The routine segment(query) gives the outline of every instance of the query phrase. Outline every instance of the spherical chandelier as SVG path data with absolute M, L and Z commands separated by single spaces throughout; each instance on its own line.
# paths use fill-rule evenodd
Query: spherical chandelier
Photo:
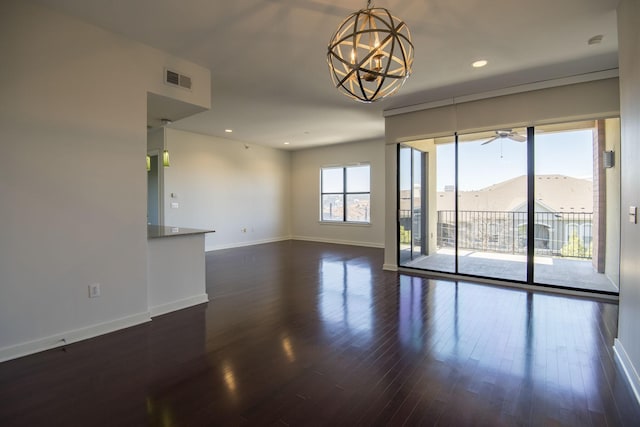
M 352 13 L 339 25 L 328 46 L 327 59 L 333 84 L 341 93 L 353 99 L 367 103 L 373 102 L 396 93 L 410 75 L 413 62 L 413 46 L 407 25 L 401 20 L 395 17 L 386 8 L 371 8 L 371 0 L 368 0 L 366 9 Z

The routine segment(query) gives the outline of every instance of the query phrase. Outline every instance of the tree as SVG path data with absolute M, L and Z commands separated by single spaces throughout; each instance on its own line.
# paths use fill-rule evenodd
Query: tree
M 411 231 L 409 230 L 405 230 L 404 226 L 400 224 L 400 243 L 404 243 L 409 244 L 411 243 Z
M 583 243 L 577 234 L 578 233 L 573 232 L 566 243 L 561 249 L 561 255 L 567 257 L 577 257 L 584 258 L 588 255 L 585 247 Z

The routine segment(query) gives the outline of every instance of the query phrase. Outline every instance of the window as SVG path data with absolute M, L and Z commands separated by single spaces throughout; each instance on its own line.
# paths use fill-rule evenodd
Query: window
M 332 222 L 345 222 L 370 223 L 370 164 L 344 167 L 330 167 L 321 169 L 321 221 Z

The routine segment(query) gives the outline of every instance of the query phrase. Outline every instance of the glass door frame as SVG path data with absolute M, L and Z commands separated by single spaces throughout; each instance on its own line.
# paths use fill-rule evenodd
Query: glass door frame
M 526 146 L 527 154 L 527 216 L 526 273 L 526 281 L 516 280 L 509 280 L 470 274 L 460 273 L 458 260 L 459 248 L 459 235 L 460 231 L 458 215 L 459 209 L 458 197 L 459 187 L 459 134 L 454 132 L 455 172 L 454 204 L 455 214 L 455 268 L 454 272 L 421 269 L 401 265 L 400 243 L 399 239 L 400 231 L 400 178 L 401 174 L 400 153 L 401 147 L 410 148 L 413 154 L 414 147 L 403 144 L 397 144 L 397 208 L 396 228 L 397 246 L 397 262 L 399 267 L 430 272 L 437 274 L 502 281 L 530 286 L 554 289 L 605 295 L 618 296 L 620 292 L 614 292 L 586 289 L 543 283 L 536 283 L 534 279 L 535 235 L 535 216 L 536 212 L 535 201 L 535 181 L 536 177 L 535 164 L 535 126 L 526 126 L 527 136 Z M 413 182 L 413 156 L 411 156 L 412 161 L 411 174 Z M 413 244 L 413 229 L 411 241 Z M 413 257 L 413 247 L 411 253 Z
M 424 152 L 403 144 L 398 144 L 398 161 L 400 164 L 401 158 L 401 150 L 405 149 L 409 150 L 409 221 L 410 225 L 409 232 L 409 260 L 413 260 L 415 255 L 419 256 L 427 254 L 427 237 L 429 232 L 425 212 L 427 204 L 427 198 L 428 170 L 429 166 L 428 161 L 428 153 Z M 419 185 L 420 191 L 420 203 L 419 207 L 420 215 L 419 221 L 415 220 L 416 211 L 415 194 L 416 153 L 419 153 L 420 179 Z M 401 203 L 400 191 L 398 191 L 398 221 L 397 230 L 399 242 L 400 246 L 400 242 L 402 210 Z M 419 234 L 419 250 L 416 250 L 416 234 L 415 225 L 418 224 Z M 398 168 L 398 189 L 402 184 L 402 178 L 400 174 L 400 168 Z M 399 245 L 398 258 L 398 263 L 402 257 Z

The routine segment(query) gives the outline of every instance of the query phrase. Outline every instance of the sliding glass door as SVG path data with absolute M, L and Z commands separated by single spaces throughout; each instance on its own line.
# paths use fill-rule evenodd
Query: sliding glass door
M 536 127 L 535 140 L 535 258 L 534 281 L 541 284 L 617 293 L 618 287 L 619 185 L 619 175 L 614 163 L 604 164 L 605 151 L 614 154 L 619 141 L 619 119 L 576 122 Z
M 411 262 L 414 258 L 414 254 L 420 253 L 419 243 L 420 227 L 415 222 L 420 220 L 420 210 L 421 189 L 418 183 L 418 188 L 414 188 L 414 178 L 417 173 L 420 173 L 420 164 L 414 164 L 415 155 L 411 147 L 405 146 L 400 146 L 399 153 L 400 170 L 399 177 L 399 227 L 400 261 L 402 265 Z
M 458 272 L 463 274 L 519 281 L 527 281 L 526 236 L 527 206 L 527 128 L 519 128 L 458 135 L 458 161 L 459 165 L 458 184 Z
M 453 136 L 415 141 L 399 146 L 399 238 L 400 265 L 443 272 L 455 272 L 455 244 L 456 240 L 455 223 L 455 148 Z
M 399 218 L 400 266 L 439 272 L 549 286 L 614 293 L 618 291 L 619 177 L 614 158 L 619 146 L 619 119 L 607 119 L 523 128 L 500 129 L 441 138 L 426 139 L 404 144 L 399 149 Z

